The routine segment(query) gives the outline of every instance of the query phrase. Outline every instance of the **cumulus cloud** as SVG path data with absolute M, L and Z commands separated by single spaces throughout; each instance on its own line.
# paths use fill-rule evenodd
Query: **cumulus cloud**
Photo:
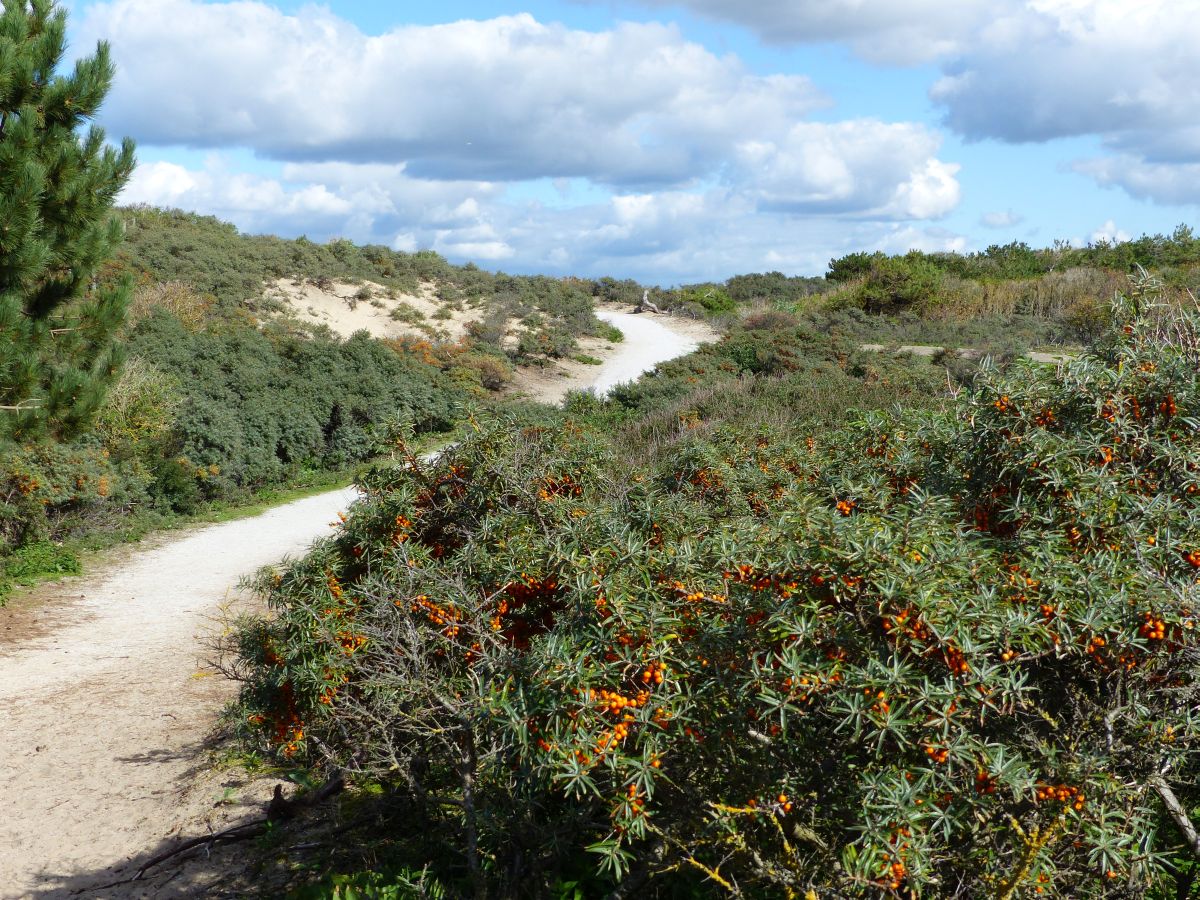
M 221 154 L 212 154 L 202 169 L 191 169 L 165 160 L 140 164 L 119 198 L 121 204 L 142 204 L 189 209 L 224 218 L 249 231 L 320 236 L 345 236 L 360 240 L 379 240 L 405 250 L 418 249 L 415 233 L 403 234 L 400 225 L 420 220 L 429 228 L 423 247 L 433 246 L 436 231 L 477 226 L 480 220 L 478 201 L 496 196 L 501 189 L 487 182 L 435 182 L 408 177 L 403 166 L 285 165 L 279 178 L 232 171 Z M 500 258 L 495 247 L 490 258 Z
M 1200 149 L 1200 130 L 1193 125 L 1200 110 L 1200 88 L 1194 77 L 1194 47 L 1200 36 L 1200 0 L 1031 0 L 1017 9 L 1010 10 L 981 31 L 969 52 L 949 65 L 947 73 L 934 87 L 931 96 L 945 107 L 950 125 L 970 137 L 993 137 L 1013 141 L 1037 141 L 1082 134 L 1102 134 L 1113 144 L 1191 154 Z M 1156 142 L 1154 132 L 1162 127 L 1173 130 L 1170 139 Z
M 827 102 L 805 76 L 753 74 L 736 56 L 720 57 L 684 39 L 673 26 L 628 24 L 603 32 L 572 30 L 521 15 L 432 26 L 405 26 L 374 37 L 319 7 L 305 7 L 293 16 L 260 2 L 207 4 L 189 0 L 111 0 L 88 9 L 84 35 L 104 35 L 113 43 L 120 70 L 105 116 L 114 131 L 137 134 L 144 142 L 202 147 L 246 146 L 275 159 L 372 163 L 405 161 L 416 177 L 501 179 L 582 176 L 612 184 L 676 184 L 712 171 L 738 136 L 777 129 Z
M 664 284 L 766 269 L 821 273 L 830 256 L 910 236 L 903 223 L 945 216 L 960 203 L 959 166 L 940 157 L 941 137 L 927 126 L 874 120 L 810 121 L 827 100 L 805 76 L 757 74 L 734 55 L 718 55 L 685 39 L 672 25 L 626 24 L 596 33 L 541 23 L 529 15 L 400 28 L 372 36 L 315 4 L 290 15 L 261 0 L 104 0 L 81 10 L 77 47 L 103 36 L 112 42 L 119 69 L 103 122 L 115 135 L 132 134 L 144 148 L 184 146 L 212 151 L 207 164 L 187 168 L 166 157 L 140 166 L 121 200 L 187 208 L 227 218 L 245 230 L 321 238 L 343 236 L 408 251 L 431 248 L 453 258 L 522 271 L 628 275 Z M 250 149 L 270 174 L 238 173 L 222 149 Z M 917 227 L 910 233 L 921 246 L 942 246 L 952 238 Z
M 980 224 L 984 227 L 992 229 L 1002 229 L 1015 227 L 1025 221 L 1023 216 L 1010 209 L 1003 211 L 993 211 L 984 213 L 980 219 Z
M 574 206 L 547 205 L 507 194 L 503 185 L 483 182 L 438 182 L 410 177 L 401 166 L 359 166 L 343 164 L 288 164 L 279 175 L 229 175 L 224 161 L 218 156 L 196 170 L 164 161 L 142 164 L 120 200 L 178 207 L 227 218 L 244 230 L 292 236 L 304 233 L 317 240 L 341 236 L 403 250 L 434 249 L 457 262 L 470 261 L 511 271 L 632 277 L 651 283 L 670 284 L 724 278 L 736 272 L 776 270 L 820 275 L 829 259 L 864 247 L 906 250 L 913 246 L 934 250 L 965 246 L 965 239 L 941 230 L 849 217 L 802 216 L 790 212 L 761 210 L 751 196 L 725 185 L 690 191 L 629 192 Z
M 138 166 L 118 200 L 124 204 L 145 204 L 202 210 L 227 219 L 236 219 L 255 229 L 273 220 L 300 219 L 320 227 L 327 223 L 344 220 L 355 212 L 353 205 L 345 198 L 332 193 L 324 185 L 310 184 L 289 188 L 277 180 L 227 171 L 217 162 L 202 170 L 193 170 L 168 162 L 155 162 Z
M 1200 160 L 1189 162 L 1153 162 L 1138 156 L 1122 154 L 1110 157 L 1081 161 L 1074 165 L 1075 171 L 1091 176 L 1101 185 L 1121 188 L 1135 198 L 1167 204 L 1200 204 Z
M 1027 143 L 1085 136 L 1097 136 L 1107 153 L 1078 170 L 1096 174 L 1101 183 L 1118 185 L 1133 195 L 1163 203 L 1195 203 L 1195 165 L 1200 162 L 1200 86 L 1194 72 L 1195 47 L 1200 43 L 1200 0 L 958 0 L 756 0 L 638 0 L 648 8 L 683 6 L 708 17 L 745 25 L 768 43 L 838 42 L 875 63 L 935 62 L 943 70 L 930 90 L 931 99 L 943 110 L 946 125 L 967 139 Z M 1122 175 L 1120 166 L 1132 166 L 1134 171 Z
M 912 225 L 897 225 L 882 233 L 874 240 L 865 240 L 864 245 L 872 249 L 891 254 L 900 254 L 915 249 L 929 253 L 942 252 L 962 253 L 968 249 L 968 242 L 966 237 L 946 229 L 935 227 L 920 228 Z
M 1127 232 L 1118 228 L 1114 220 L 1109 219 L 1098 229 L 1091 234 L 1091 242 L 1094 244 L 1102 243 L 1113 244 L 1123 243 L 1130 241 L 1133 237 Z
M 922 219 L 942 217 L 958 206 L 962 194 L 955 176 L 960 167 L 936 159 L 940 138 L 923 127 L 910 124 L 890 124 L 872 120 L 858 120 L 839 123 L 798 123 L 779 141 L 744 141 L 736 147 L 739 173 L 762 208 L 807 213 L 851 214 L 880 219 Z
M 944 109 L 946 125 L 970 139 L 990 138 L 1010 142 L 1043 142 L 1063 137 L 1098 136 L 1108 154 L 1077 164 L 1076 170 L 1094 176 L 1099 183 L 1120 186 L 1134 196 L 1165 203 L 1196 202 L 1195 176 L 1200 153 L 1200 84 L 1194 76 L 1194 49 L 1200 38 L 1200 0 L 1030 0 L 1018 6 L 1006 8 L 980 33 L 967 51 L 946 64 L 944 76 L 933 86 L 930 97 Z
M 643 5 L 651 7 L 683 6 L 710 18 L 742 25 L 755 31 L 764 41 L 774 44 L 810 43 L 835 41 L 849 43 L 861 55 L 874 61 L 908 64 L 925 62 L 957 52 L 978 27 L 993 15 L 998 5 L 1011 0 L 958 0 L 950 4 L 942 0 L 738 0 L 642 0 Z M 585 3 L 599 0 L 577 0 Z

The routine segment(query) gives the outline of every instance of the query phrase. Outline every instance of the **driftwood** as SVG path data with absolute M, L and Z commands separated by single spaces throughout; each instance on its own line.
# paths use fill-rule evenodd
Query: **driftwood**
M 663 311 L 655 304 L 649 300 L 649 290 L 644 290 L 642 299 L 634 311 L 639 313 L 648 310 L 657 314 L 662 314 Z
M 292 818 L 302 809 L 314 806 L 339 793 L 345 788 L 345 781 L 341 773 L 334 773 L 322 786 L 307 794 L 290 799 L 283 798 L 281 786 L 277 785 L 272 798 L 267 807 L 265 816 L 218 832 L 186 840 L 170 850 L 159 854 L 142 864 L 133 876 L 125 882 L 115 882 L 114 885 L 140 880 L 151 868 L 201 846 L 210 846 L 221 843 L 232 843 L 261 835 L 275 822 Z

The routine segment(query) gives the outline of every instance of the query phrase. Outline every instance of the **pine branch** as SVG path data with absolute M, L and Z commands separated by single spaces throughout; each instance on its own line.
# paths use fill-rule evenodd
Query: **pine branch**
M 14 405 L 0 405 L 0 411 L 25 411 L 38 408 L 37 405 L 45 402 L 43 398 L 31 398 Z

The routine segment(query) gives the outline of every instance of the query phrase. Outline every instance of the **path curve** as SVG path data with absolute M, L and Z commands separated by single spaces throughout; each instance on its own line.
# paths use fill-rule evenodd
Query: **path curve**
M 43 592 L 55 599 L 39 611 L 54 620 L 51 628 L 33 637 L 0 608 L 0 838 L 0 898 L 132 897 L 209 896 L 206 888 L 184 876 L 169 884 L 99 887 L 128 875 L 129 863 L 164 841 L 213 829 L 262 811 L 249 797 L 232 804 L 210 772 L 205 750 L 220 708 L 233 695 L 231 682 L 204 672 L 205 643 L 215 634 L 223 605 L 237 600 L 236 583 L 261 567 L 303 552 L 353 500 L 353 490 L 342 490 L 302 499 L 251 518 L 155 538 L 98 572 Z M 617 353 L 596 372 L 595 389 L 603 392 L 697 346 L 697 341 L 643 315 L 603 311 L 599 315 L 626 333 Z
M 601 310 L 596 313 L 598 318 L 620 329 L 625 336 L 615 352 L 601 367 L 591 388 L 602 397 L 618 384 L 635 380 L 661 363 L 695 351 L 699 346 L 699 341 L 676 331 L 646 314 L 635 314 Z

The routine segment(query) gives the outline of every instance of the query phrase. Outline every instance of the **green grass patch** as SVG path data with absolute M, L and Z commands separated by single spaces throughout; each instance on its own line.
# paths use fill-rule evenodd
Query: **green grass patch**
M 0 573 L 0 603 L 9 594 L 14 586 L 35 584 L 40 581 L 82 574 L 82 565 L 78 556 L 71 548 L 50 542 L 38 542 L 23 547 L 4 561 Z
M 605 322 L 601 322 L 598 336 L 611 343 L 619 343 L 624 341 L 625 337 L 623 332 L 615 326 Z

